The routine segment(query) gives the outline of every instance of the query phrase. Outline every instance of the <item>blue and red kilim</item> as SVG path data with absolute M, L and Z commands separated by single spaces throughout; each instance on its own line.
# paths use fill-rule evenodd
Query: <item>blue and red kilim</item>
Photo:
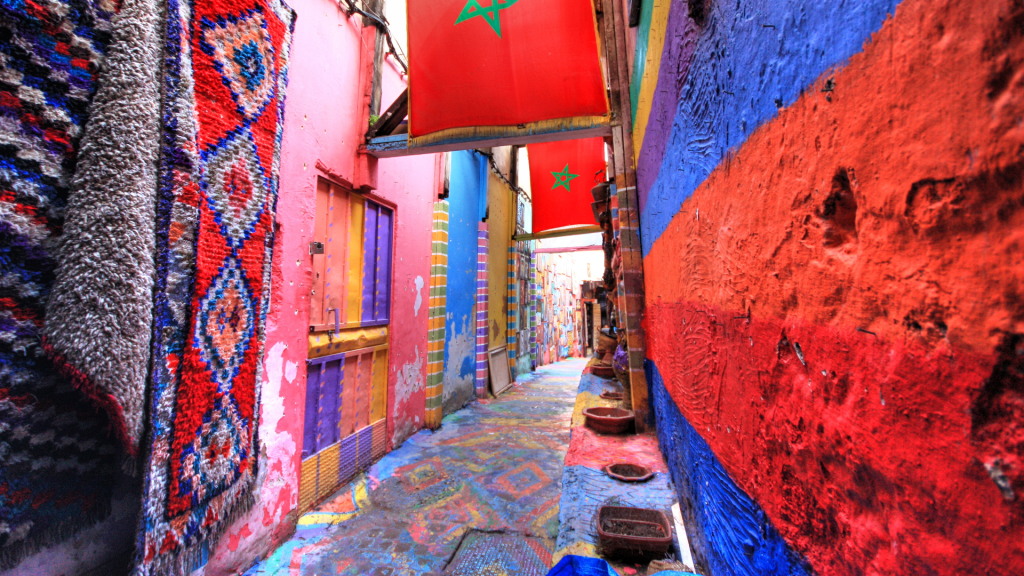
M 257 464 L 258 393 L 268 298 L 288 57 L 295 13 L 278 0 L 170 0 L 168 10 L 163 159 L 158 207 L 158 248 L 154 375 L 149 418 L 152 433 L 140 544 L 140 574 L 189 574 L 224 527 L 251 504 Z
M 102 58 L 110 39 L 110 20 L 118 6 L 115 0 L 0 0 L 0 569 L 82 525 L 102 517 L 108 511 L 119 452 L 106 416 L 92 409 L 70 382 L 60 377 L 39 344 L 46 303 L 54 278 L 54 250 L 62 229 L 65 205 Z

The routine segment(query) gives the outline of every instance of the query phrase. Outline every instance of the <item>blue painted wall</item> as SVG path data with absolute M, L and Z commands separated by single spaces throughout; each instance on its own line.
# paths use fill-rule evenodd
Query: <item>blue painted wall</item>
M 840 66 L 855 54 L 894 10 L 899 0 L 838 0 L 827 2 L 807 0 L 742 0 L 735 2 L 709 2 L 710 12 L 690 61 L 667 68 L 676 71 L 675 77 L 659 77 L 659 85 L 683 80 L 675 116 L 657 177 L 652 182 L 639 182 L 643 251 L 644 257 L 686 200 L 731 151 L 737 149 L 757 127 L 776 117 L 780 108 L 793 104 L 798 96 L 832 67 Z M 686 2 L 675 4 L 673 10 L 686 9 Z M 667 35 L 681 34 L 683 30 L 667 30 Z
M 475 357 L 477 249 L 481 202 L 485 202 L 487 181 L 487 159 L 479 154 L 469 151 L 452 152 L 449 191 L 449 224 L 448 265 L 443 386 L 442 384 L 443 413 L 448 414 L 462 407 L 474 397 Z
M 665 457 L 684 512 L 688 534 L 698 567 L 707 567 L 714 576 L 805 576 L 813 574 L 812 569 L 792 551 L 755 501 L 736 485 L 706 442 L 682 415 L 667 391 L 655 364 L 649 360 L 645 364 L 660 446 Z

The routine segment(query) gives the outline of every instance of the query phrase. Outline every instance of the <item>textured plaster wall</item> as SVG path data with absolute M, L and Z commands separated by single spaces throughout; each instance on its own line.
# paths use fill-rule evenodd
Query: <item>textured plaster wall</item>
M 486 193 L 488 167 L 486 158 L 472 151 L 452 152 L 449 192 L 448 252 L 445 347 L 444 352 L 444 371 L 442 388 L 443 414 L 447 415 L 461 408 L 475 397 L 475 362 L 477 261 L 480 197 Z
M 317 177 L 327 177 L 360 191 L 369 191 L 396 205 L 395 244 L 392 295 L 388 410 L 389 438 L 395 446 L 423 424 L 426 339 L 425 279 L 429 278 L 431 203 L 437 182 L 435 156 L 380 161 L 357 153 L 368 122 L 369 78 L 373 55 L 373 29 L 364 30 L 358 17 L 350 19 L 330 0 L 293 0 L 289 3 L 298 13 L 290 66 L 281 169 L 271 307 L 267 322 L 267 338 L 260 431 L 263 449 L 257 502 L 251 512 L 227 529 L 204 571 L 207 576 L 224 576 L 244 571 L 294 530 L 304 411 L 308 327 L 312 270 L 307 244 L 312 240 Z M 392 64 L 385 64 L 384 106 L 402 89 L 401 80 Z
M 851 3 L 833 2 L 813 5 L 802 0 L 750 0 L 738 2 L 691 2 L 709 6 L 702 26 L 688 18 L 688 1 L 674 0 L 665 50 L 673 50 L 670 58 L 663 57 L 649 125 L 642 147 L 654 146 L 637 160 L 644 253 L 649 252 L 652 242 L 663 233 L 680 206 L 732 150 L 737 149 L 760 125 L 775 118 L 782 107 L 791 106 L 812 83 L 834 66 L 840 65 L 862 49 L 864 43 L 894 9 L 897 0 L 869 0 Z M 654 121 L 664 107 L 672 114 Z
M 540 321 L 537 331 L 539 354 L 538 364 L 554 363 L 570 357 L 580 355 L 578 330 L 581 317 L 579 298 L 581 289 L 581 279 L 576 275 L 580 260 L 579 255 L 584 253 L 537 253 L 538 313 Z M 603 256 L 601 262 L 603 273 Z
M 1021 293 L 1024 199 L 1024 2 L 1004 0 L 969 5 L 945 0 L 913 0 L 823 4 L 794 0 L 706 4 L 712 9 L 701 23 L 688 18 L 686 2 L 673 3 L 650 120 L 639 157 L 647 305 L 645 324 L 655 411 L 666 456 L 690 517 L 697 556 L 711 574 L 1016 574 L 1024 564 L 1024 303 Z

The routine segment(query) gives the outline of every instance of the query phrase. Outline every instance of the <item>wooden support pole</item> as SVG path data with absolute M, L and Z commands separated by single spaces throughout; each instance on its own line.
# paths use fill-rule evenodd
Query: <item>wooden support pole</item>
M 612 138 L 614 171 L 618 205 L 618 226 L 623 280 L 618 286 L 618 299 L 627 335 L 631 397 L 638 432 L 645 432 L 649 413 L 648 388 L 644 369 L 645 341 L 641 324 L 644 305 L 643 265 L 639 234 L 639 213 L 631 123 L 630 84 L 627 61 L 628 55 L 626 36 L 628 25 L 621 3 L 617 0 L 602 0 L 602 36 L 610 85 L 610 102 L 612 113 Z

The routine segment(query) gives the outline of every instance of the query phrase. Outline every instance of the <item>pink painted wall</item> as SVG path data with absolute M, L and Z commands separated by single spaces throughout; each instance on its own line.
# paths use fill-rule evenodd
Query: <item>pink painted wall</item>
M 283 145 L 271 307 L 268 319 L 260 434 L 263 447 L 257 505 L 224 534 L 205 569 L 206 576 L 219 576 L 243 572 L 292 532 L 296 518 L 303 424 L 312 268 L 307 244 L 312 240 L 317 177 L 328 177 L 362 192 L 370 192 L 396 205 L 395 247 L 388 413 L 389 441 L 396 445 L 423 425 L 430 240 L 433 196 L 437 180 L 435 156 L 377 161 L 357 152 L 368 124 L 369 83 L 373 56 L 373 28 L 363 30 L 360 17 L 348 19 L 332 0 L 289 0 L 298 15 L 291 56 Z M 405 86 L 393 66 L 385 65 L 384 107 Z
M 392 302 L 391 344 L 388 404 L 388 430 L 389 448 L 397 447 L 410 435 L 424 427 L 429 283 L 433 204 L 443 180 L 443 163 L 439 155 L 425 155 L 406 158 L 382 159 L 378 163 L 377 194 L 397 204 Z M 381 109 L 386 109 L 406 87 L 405 79 L 399 74 L 400 69 L 389 57 L 384 72 Z

